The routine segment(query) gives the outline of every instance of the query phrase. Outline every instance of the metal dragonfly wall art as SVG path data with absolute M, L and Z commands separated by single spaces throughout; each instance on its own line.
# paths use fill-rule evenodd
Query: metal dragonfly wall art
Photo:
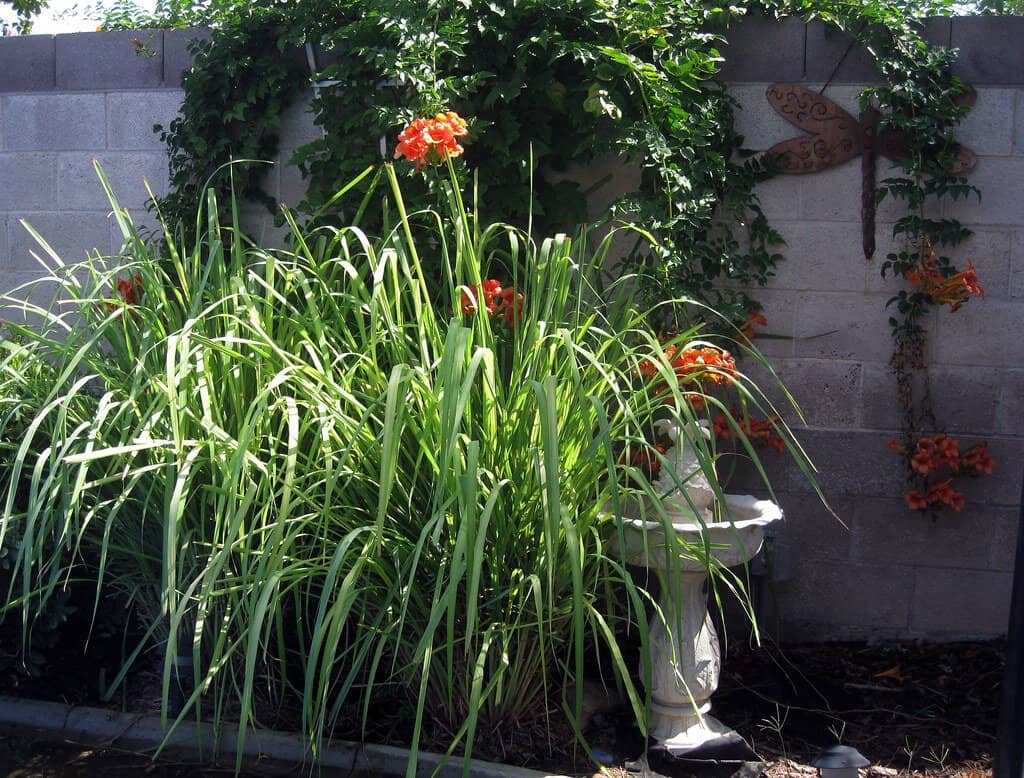
M 862 184 L 861 212 L 862 224 L 862 242 L 865 258 L 872 259 L 875 250 L 876 160 L 879 154 L 895 162 L 908 156 L 909 150 L 904 134 L 892 129 L 878 130 L 881 114 L 873 108 L 862 111 L 857 119 L 823 95 L 799 85 L 776 83 L 767 88 L 767 99 L 776 112 L 789 122 L 809 134 L 780 141 L 766 152 L 776 159 L 778 172 L 785 174 L 803 174 L 817 172 L 836 166 L 861 154 Z M 961 145 L 955 152 L 956 160 L 951 170 L 954 175 L 970 172 L 976 164 L 975 153 Z M 957 101 L 959 105 L 973 106 L 977 94 L 970 87 Z

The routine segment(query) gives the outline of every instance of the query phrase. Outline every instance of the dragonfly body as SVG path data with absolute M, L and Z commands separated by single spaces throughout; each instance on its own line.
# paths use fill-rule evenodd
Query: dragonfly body
M 872 107 L 862 111 L 859 120 L 826 97 L 805 87 L 791 84 L 777 83 L 769 86 L 766 95 L 769 103 L 778 114 L 807 134 L 781 141 L 766 152 L 776 160 L 778 172 L 785 174 L 806 174 L 822 171 L 841 164 L 857 156 L 862 155 L 862 217 L 864 254 L 870 259 L 875 251 L 875 178 L 876 158 L 881 155 L 897 163 L 908 155 L 909 147 L 904 137 L 893 129 L 877 130 L 882 115 Z M 956 161 L 950 171 L 954 175 L 968 172 L 976 165 L 976 158 L 973 152 L 962 146 L 956 150 Z M 975 93 L 971 90 L 962 97 L 966 104 L 973 103 Z

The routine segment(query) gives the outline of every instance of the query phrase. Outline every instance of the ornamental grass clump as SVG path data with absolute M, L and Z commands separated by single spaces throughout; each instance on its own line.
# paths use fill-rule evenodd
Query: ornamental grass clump
M 241 730 L 275 724 L 277 713 L 294 705 L 314 755 L 327 735 L 361 738 L 388 728 L 416 751 L 423 742 L 471 757 L 478 742 L 497 747 L 522 727 L 553 733 L 555 716 L 578 726 L 584 670 L 600 655 L 604 677 L 622 688 L 642 728 L 646 723 L 644 681 L 623 657 L 623 644 L 635 640 L 646 655 L 649 619 L 668 618 L 619 559 L 621 505 L 652 490 L 631 452 L 645 446 L 658 417 L 695 414 L 673 377 L 676 369 L 628 292 L 630 278 L 601 286 L 607 239 L 594 248 L 561 235 L 539 241 L 509 226 L 480 224 L 451 185 L 445 212 L 406 213 L 395 173 L 385 165 L 375 185 L 387 188 L 395 228 L 375 238 L 352 226 L 303 232 L 290 217 L 292 249 L 278 252 L 251 243 L 235 221 L 221 225 L 212 195 L 193 246 L 168 231 L 162 244 L 145 244 L 112 197 L 125 242 L 123 257 L 66 267 L 51 251 L 46 282 L 60 302 L 53 311 L 24 305 L 44 323 L 38 328 L 16 327 L 20 343 L 7 340 L 0 372 L 3 405 L 2 534 L 21 538 L 5 615 L 31 623 L 29 604 L 53 595 L 70 576 L 95 580 L 97 611 L 113 591 L 126 597 L 146 636 L 130 649 L 108 695 L 165 640 L 163 696 L 166 701 L 175 657 L 186 651 L 196 659 L 182 717 L 240 720 Z M 763 395 L 735 370 L 730 383 L 751 405 L 764 405 Z M 742 577 L 713 569 L 713 581 L 742 593 Z M 711 473 L 715 456 L 698 435 L 699 458 Z M 680 350 L 697 336 L 689 330 L 671 340 Z M 427 255 L 443 276 L 429 278 L 422 270 Z M 642 365 L 665 381 L 638 381 Z

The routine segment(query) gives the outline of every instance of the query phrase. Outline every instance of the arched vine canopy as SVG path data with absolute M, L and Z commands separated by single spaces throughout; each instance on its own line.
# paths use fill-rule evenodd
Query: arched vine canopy
M 962 186 L 945 165 L 955 147 L 950 130 L 963 111 L 952 106 L 963 86 L 949 71 L 956 53 L 929 46 L 920 35 L 923 18 L 950 10 L 946 2 L 799 0 L 730 3 L 687 0 L 289 0 L 256 4 L 224 0 L 202 3 L 162 0 L 154 17 L 140 16 L 129 3 L 108 9 L 107 27 L 211 25 L 213 38 L 197 47 L 197 66 L 184 75 L 185 100 L 181 115 L 164 132 L 171 153 L 171 192 L 161 203 L 165 216 L 188 221 L 207 182 L 228 187 L 228 175 L 213 173 L 230 159 L 269 159 L 276 153 L 277 125 L 290 102 L 310 95 L 311 73 L 301 49 L 308 43 L 332 54 L 317 78 L 336 85 L 319 90 L 312 106 L 325 137 L 300 148 L 293 159 L 310 181 L 306 212 L 315 214 L 342 185 L 368 166 L 391 154 L 397 132 L 411 117 L 451 109 L 471 119 L 463 171 L 476 180 L 486 216 L 524 224 L 531 209 L 535 229 L 564 229 L 586 219 L 584 191 L 557 173 L 615 154 L 643 166 L 640 187 L 613 204 L 611 214 L 637 222 L 660 238 L 658 247 L 638 243 L 628 261 L 644 272 L 644 289 L 654 300 L 684 293 L 703 300 L 739 323 L 758 307 L 743 290 L 766 284 L 781 256 L 782 237 L 766 222 L 754 186 L 772 173 L 770 160 L 749 156 L 733 126 L 735 103 L 717 77 L 730 31 L 743 16 L 795 16 L 822 21 L 851 35 L 875 57 L 884 83 L 869 95 L 887 122 L 908 132 L 911 140 L 903 185 L 887 192 L 916 203 L 913 191 L 930 197 L 944 192 L 942 182 Z M 235 181 L 257 199 L 264 166 L 251 166 L 243 173 L 234 167 Z M 414 197 L 431 198 L 432 177 L 416 176 L 410 164 L 408 188 Z M 361 191 L 335 205 L 350 216 L 358 207 Z M 903 225 L 923 235 L 937 225 Z M 924 177 L 941 182 L 925 191 Z

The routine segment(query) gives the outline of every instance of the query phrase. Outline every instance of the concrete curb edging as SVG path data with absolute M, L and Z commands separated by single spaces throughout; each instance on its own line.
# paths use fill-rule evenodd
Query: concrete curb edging
M 16 728 L 20 732 L 30 729 L 43 734 L 94 747 L 114 747 L 128 750 L 153 751 L 166 739 L 159 717 L 124 713 L 102 709 L 0 696 L 0 728 Z M 297 734 L 251 729 L 246 730 L 241 769 L 276 774 L 298 775 L 314 771 L 324 776 L 339 770 L 350 776 L 404 776 L 409 758 L 409 750 L 390 746 L 336 741 L 326 747 L 314 764 L 310 758 L 307 742 Z M 188 762 L 209 763 L 217 742 L 222 763 L 233 765 L 238 733 L 237 726 L 225 726 L 217 733 L 212 724 L 183 721 L 166 740 L 161 754 Z M 473 778 L 569 778 L 523 768 L 472 759 L 470 773 Z M 420 751 L 417 775 L 455 778 L 462 775 L 462 760 Z

